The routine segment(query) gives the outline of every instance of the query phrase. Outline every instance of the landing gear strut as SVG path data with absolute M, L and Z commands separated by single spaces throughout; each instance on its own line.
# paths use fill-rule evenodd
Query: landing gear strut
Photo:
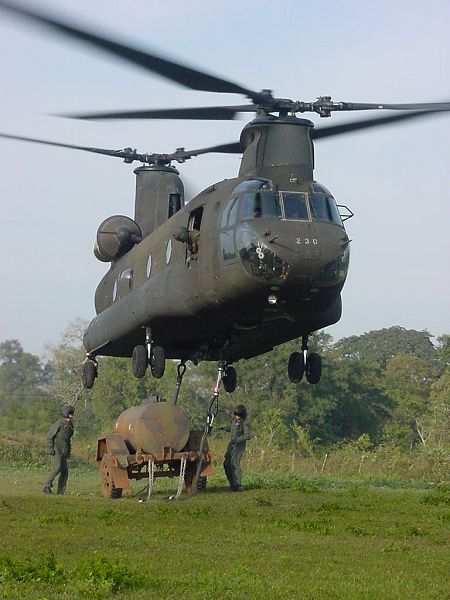
M 304 374 L 306 374 L 306 378 L 309 383 L 314 384 L 318 383 L 320 381 L 322 370 L 322 363 L 320 355 L 314 352 L 310 352 L 308 348 L 308 335 L 302 336 L 302 347 L 301 352 L 295 352 L 290 355 L 288 366 L 288 375 L 291 382 L 297 384 L 302 380 Z
M 151 329 L 146 326 L 146 336 L 145 345 L 138 345 L 133 349 L 132 360 L 132 369 L 133 375 L 137 378 L 143 378 L 146 372 L 148 365 L 150 365 L 152 375 L 156 378 L 160 378 L 164 375 L 165 367 L 165 354 L 164 349 L 160 346 L 154 346 L 152 339 Z

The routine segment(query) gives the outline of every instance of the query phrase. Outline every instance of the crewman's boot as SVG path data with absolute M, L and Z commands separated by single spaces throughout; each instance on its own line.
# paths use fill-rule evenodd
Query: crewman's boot
M 48 494 L 53 494 L 53 493 L 50 487 L 49 486 L 45 486 L 43 489 L 43 493 Z

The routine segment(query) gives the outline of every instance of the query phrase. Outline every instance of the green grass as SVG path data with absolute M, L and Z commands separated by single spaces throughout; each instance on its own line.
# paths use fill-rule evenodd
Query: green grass
M 206 494 L 172 503 L 164 499 L 176 488 L 176 482 L 157 480 L 154 499 L 147 503 L 139 503 L 136 496 L 115 501 L 104 500 L 100 495 L 97 470 L 86 467 L 71 470 L 67 493 L 63 497 L 43 495 L 41 490 L 46 471 L 43 467 L 30 466 L 18 469 L 2 466 L 0 473 L 0 599 L 45 599 L 112 598 L 132 600 L 153 598 L 226 599 L 254 598 L 349 599 L 443 599 L 448 597 L 449 490 L 443 486 L 392 480 L 347 480 L 325 477 L 307 477 L 283 475 L 247 476 L 245 493 L 231 494 L 221 473 L 211 478 Z

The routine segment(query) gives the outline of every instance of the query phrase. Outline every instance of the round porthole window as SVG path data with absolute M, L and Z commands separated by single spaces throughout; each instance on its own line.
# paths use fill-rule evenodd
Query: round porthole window
M 150 277 L 152 266 L 152 257 L 153 256 L 149 255 L 147 262 L 146 270 L 147 278 Z
M 167 243 L 166 250 L 166 263 L 168 264 L 170 260 L 172 252 L 172 241 L 170 238 Z

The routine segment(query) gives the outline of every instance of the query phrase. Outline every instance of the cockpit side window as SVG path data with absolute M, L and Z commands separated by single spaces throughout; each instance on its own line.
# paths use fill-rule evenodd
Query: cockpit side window
M 235 262 L 237 257 L 234 239 L 234 228 L 238 211 L 239 202 L 237 196 L 235 196 L 227 203 L 222 214 L 221 222 L 220 243 L 222 259 L 225 265 L 231 262 Z
M 293 192 L 281 192 L 283 202 L 285 219 L 302 220 L 310 220 L 307 203 L 307 196 L 305 193 Z
M 222 214 L 221 225 L 222 228 L 234 225 L 236 221 L 237 212 L 238 206 L 238 200 L 235 196 L 230 202 L 228 202 Z
M 342 221 L 334 199 L 331 195 L 327 195 L 313 192 L 311 196 L 311 203 L 313 218 L 317 220 L 331 222 L 342 226 Z
M 240 210 L 240 219 L 245 220 L 262 218 L 281 217 L 281 211 L 278 197 L 274 192 L 267 190 L 257 190 L 259 191 L 245 192 L 242 194 Z

